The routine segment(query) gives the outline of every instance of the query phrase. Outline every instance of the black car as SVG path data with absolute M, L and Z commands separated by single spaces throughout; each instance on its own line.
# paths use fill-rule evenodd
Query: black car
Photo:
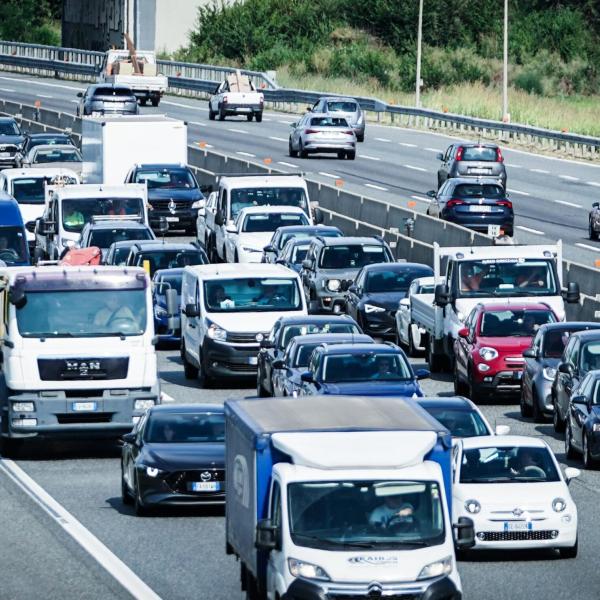
M 268 337 L 262 340 L 257 362 L 257 393 L 258 397 L 272 396 L 274 391 L 273 380 L 273 361 L 282 359 L 287 345 L 292 338 L 299 335 L 334 333 L 362 333 L 355 321 L 347 315 L 321 315 L 281 317 L 276 321 Z
M 600 370 L 590 371 L 570 398 L 568 414 L 566 421 L 565 446 L 565 454 L 568 459 L 573 459 L 578 453 L 581 457 L 585 468 L 590 469 L 596 467 L 600 458 Z
M 16 167 L 20 166 L 25 138 L 16 121 L 13 117 L 0 117 L 0 168 L 12 167 Z
M 592 329 L 600 329 L 600 323 L 588 322 L 562 322 L 542 325 L 532 341 L 531 347 L 523 352 L 525 360 L 522 379 L 520 407 L 522 417 L 533 417 L 535 422 L 542 422 L 546 416 L 551 416 L 554 410 L 552 395 L 552 389 L 558 366 L 569 338 L 575 332 Z
M 139 110 L 137 100 L 131 88 L 123 85 L 100 84 L 96 84 L 88 87 L 86 91 L 77 93 L 77 97 L 80 98 L 76 112 L 78 116 L 113 114 L 137 115 Z
M 22 154 L 25 155 L 33 148 L 40 145 L 75 145 L 73 139 L 68 134 L 58 133 L 38 133 L 34 134 L 28 133 L 25 138 Z
M 140 246 L 143 243 L 147 243 L 137 240 L 133 240 L 129 239 L 129 240 L 118 241 L 111 244 L 104 259 L 104 264 L 109 265 L 117 265 L 121 266 L 126 265 L 132 246 L 136 245 Z M 148 240 L 148 242 L 154 242 L 154 240 Z
M 204 196 L 192 171 L 188 166 L 181 164 L 142 164 L 133 166 L 126 178 L 124 183 L 146 183 L 148 188 L 149 214 L 150 225 L 155 229 L 159 229 L 161 216 L 165 218 L 171 230 L 184 230 L 189 233 L 195 234 L 198 209 L 202 207 L 200 201 L 204 200 Z
M 512 236 L 514 229 L 514 216 L 513 205 L 501 183 L 496 179 L 483 178 L 479 179 L 457 177 L 445 181 L 437 192 L 433 191 L 427 193 L 432 199 L 427 209 L 427 214 L 452 222 L 477 231 L 487 233 L 489 225 L 498 225 L 505 235 Z
M 274 233 L 269 243 L 264 249 L 262 262 L 275 262 L 286 243 L 293 237 L 307 240 L 318 235 L 322 237 L 341 237 L 343 234 L 339 228 L 332 226 L 326 226 L 320 225 L 314 226 L 309 225 L 305 226 L 289 226 L 279 227 Z
M 200 248 L 193 243 L 168 243 L 157 241 L 151 242 L 134 243 L 131 248 L 127 261 L 127 266 L 140 266 L 144 267 L 147 264 L 149 274 L 152 278 L 156 270 L 183 267 L 190 265 L 208 264 L 209 260 L 204 250 Z
M 124 504 L 134 504 L 137 515 L 144 515 L 151 506 L 168 505 L 206 505 L 223 504 L 225 500 L 225 423 L 223 406 L 212 404 L 163 405 L 155 406 L 148 410 L 138 423 L 133 432 L 123 436 L 121 467 L 121 479 L 122 499 Z
M 359 272 L 354 283 L 348 288 L 346 298 L 346 312 L 354 318 L 364 332 L 370 335 L 396 338 L 396 325 L 395 316 L 401 299 L 405 298 L 412 281 L 417 278 L 433 276 L 433 270 L 427 265 L 416 263 L 380 263 L 366 266 Z
M 555 431 L 560 432 L 564 431 L 569 409 L 570 398 L 588 373 L 593 370 L 600 369 L 600 330 L 595 330 L 573 333 L 565 348 L 561 361 L 558 365 L 552 388 L 552 398 L 554 410 L 553 415 L 553 422 Z

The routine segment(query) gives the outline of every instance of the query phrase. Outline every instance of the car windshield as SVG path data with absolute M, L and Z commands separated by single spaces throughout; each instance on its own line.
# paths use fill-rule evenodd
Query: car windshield
M 483 337 L 530 337 L 534 336 L 541 325 L 556 322 L 556 318 L 551 310 L 518 309 L 506 309 L 504 310 L 490 310 L 483 313 L 481 322 L 479 335 Z
M 0 122 L 0 135 L 11 136 L 17 136 L 21 134 L 15 122 L 9 121 Z
M 18 328 L 21 336 L 35 338 L 58 337 L 72 337 L 129 336 L 142 335 L 146 329 L 146 298 L 144 290 L 129 290 L 109 289 L 111 290 L 41 291 L 27 291 L 26 296 L 26 304 L 16 310 Z
M 146 183 L 149 190 L 160 188 L 175 189 L 196 189 L 197 185 L 192 175 L 187 169 L 181 168 L 163 169 L 143 169 L 136 171 L 134 183 Z
M 432 275 L 431 269 L 417 269 L 407 268 L 400 270 L 388 270 L 386 271 L 380 270 L 369 272 L 366 279 L 365 288 L 366 292 L 374 293 L 397 292 L 407 292 L 410 285 L 415 278 Z
M 378 380 L 393 381 L 404 381 L 413 379 L 413 374 L 406 360 L 401 354 L 369 352 L 325 355 L 321 379 L 327 383 L 337 383 Z
M 250 233 L 265 232 L 272 232 L 282 226 L 300 226 L 309 224 L 308 220 L 305 214 L 301 213 L 268 213 L 264 214 L 248 214 L 245 218 L 242 227 L 242 232 Z
M 128 98 L 133 96 L 132 90 L 127 88 L 111 87 L 100 87 L 95 89 L 93 93 L 94 96 L 116 96 L 121 98 L 126 97 Z
M 156 289 L 158 294 L 164 295 L 168 289 L 175 289 L 178 295 L 181 295 L 182 279 L 183 273 L 173 275 L 167 274 L 162 275 L 159 281 L 156 282 Z
M 600 369 L 600 341 L 592 341 L 582 345 L 580 359 L 580 364 L 582 372 L 588 372 L 594 370 Z M 0 251 L 0 259 L 2 255 Z
M 558 329 L 560 330 L 551 330 L 545 333 L 543 343 L 543 357 L 548 358 L 561 358 L 564 350 L 571 334 L 572 333 L 579 330 L 575 329 L 571 330 Z
M 333 323 L 323 322 L 321 323 L 315 323 L 286 325 L 282 329 L 280 337 L 279 349 L 285 349 L 292 338 L 301 335 L 339 333 L 362 334 L 357 325 L 351 322 L 345 323 Z
M 506 194 L 502 186 L 493 184 L 460 184 L 455 187 L 451 195 L 466 199 L 473 198 L 500 199 L 505 198 Z
M 86 222 L 91 222 L 93 216 L 104 216 L 108 215 L 119 216 L 134 216 L 143 217 L 144 213 L 143 206 L 143 200 L 140 198 L 65 198 L 62 202 L 62 219 L 64 229 L 69 232 L 75 232 L 80 233 Z
M 204 299 L 207 312 L 217 312 L 232 313 L 237 312 L 288 311 L 302 310 L 302 295 L 296 278 L 237 278 L 208 281 L 204 282 Z
M 315 117 L 310 119 L 310 126 L 323 128 L 330 127 L 349 127 L 346 118 L 336 117 Z
M 149 417 L 145 428 L 144 441 L 151 443 L 223 443 L 225 439 L 225 424 L 224 413 L 198 413 L 194 414 L 182 413 L 168 413 L 154 412 Z
M 146 250 L 137 254 L 136 262 L 136 266 L 143 266 L 147 263 L 151 277 L 158 269 L 165 269 L 183 267 L 190 265 L 197 265 L 206 264 L 206 257 L 204 253 L 198 250 L 184 249 L 167 249 L 163 250 Z
M 498 161 L 498 157 L 496 148 L 480 146 L 473 147 L 463 147 L 462 158 L 463 161 L 473 161 L 496 162 Z
M 58 162 L 81 162 L 82 158 L 77 149 L 73 148 L 74 149 L 51 149 L 37 150 L 34 154 L 32 162 L 35 164 Z
M 437 545 L 444 542 L 444 514 L 440 488 L 436 482 L 418 481 L 407 481 L 340 480 L 336 481 L 300 482 L 287 484 L 289 527 L 294 545 L 329 550 L 344 550 L 412 548 Z
M 307 213 L 309 209 L 307 197 L 304 189 L 300 187 L 267 187 L 263 188 L 256 188 L 234 189 L 230 191 L 231 203 L 231 219 L 235 219 L 242 209 L 253 206 L 264 206 L 271 205 L 292 206 L 301 208 Z
M 337 245 L 325 247 L 321 253 L 319 266 L 324 269 L 356 269 L 364 266 L 370 264 L 382 262 L 390 262 L 386 253 L 382 245 Z
M 145 240 L 154 239 L 150 230 L 145 228 L 120 228 L 107 229 L 105 228 L 93 230 L 90 235 L 89 246 L 95 246 L 104 249 L 109 248 L 112 243 L 120 241 L 131 240 Z
M 301 239 L 312 238 L 318 235 L 320 237 L 340 237 L 342 234 L 334 229 L 333 229 L 323 231 L 319 230 L 299 231 L 283 233 L 280 237 L 278 244 L 278 248 L 282 249 L 289 240 L 293 238 L 297 238 Z
M 356 102 L 348 101 L 328 101 L 327 104 L 327 110 L 330 112 L 342 112 L 349 113 L 358 111 L 358 106 Z
M 555 482 L 560 481 L 560 477 L 550 453 L 545 447 L 510 446 L 490 447 L 470 449 L 464 449 L 460 471 L 460 483 L 515 483 L 538 482 Z
M 452 436 L 463 438 L 488 435 L 492 433 L 487 427 L 480 415 L 475 411 L 428 406 L 422 407 L 445 427 L 449 430 Z
M 27 244 L 25 233 L 22 227 L 14 226 L 0 226 L 0 260 L 5 262 L 8 266 L 28 261 Z
M 44 204 L 45 200 L 45 185 L 46 181 L 44 177 L 19 178 L 12 181 L 12 194 L 19 204 Z
M 555 272 L 552 263 L 548 260 L 539 260 L 516 258 L 488 259 L 476 261 L 466 261 L 459 263 L 458 273 L 460 290 L 459 297 L 506 297 L 529 296 L 551 296 L 559 294 Z

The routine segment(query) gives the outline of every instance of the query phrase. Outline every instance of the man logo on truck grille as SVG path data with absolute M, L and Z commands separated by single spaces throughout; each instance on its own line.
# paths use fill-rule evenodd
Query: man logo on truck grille
M 77 373 L 80 375 L 87 375 L 91 371 L 100 371 L 101 369 L 100 361 L 83 361 L 65 360 L 66 371 L 72 373 Z
M 171 199 L 168 205 L 168 209 L 173 216 L 176 212 L 176 204 L 173 199 Z

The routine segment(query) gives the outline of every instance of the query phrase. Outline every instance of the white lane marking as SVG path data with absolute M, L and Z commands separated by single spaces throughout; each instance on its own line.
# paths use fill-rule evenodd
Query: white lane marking
M 519 165 L 511 163 L 505 163 L 505 165 L 511 168 L 515 169 L 519 169 L 524 168 L 520 165 Z
M 79 100 L 70 100 L 70 102 L 75 104 L 79 104 Z
M 416 144 L 408 143 L 399 142 L 399 145 L 406 147 L 414 148 L 418 146 Z
M 514 189 L 508 189 L 509 192 L 512 193 L 520 195 L 529 196 L 530 196 L 530 193 Z
M 49 99 L 51 99 L 54 97 L 51 95 L 41 94 L 37 94 L 37 97 Z
M 600 252 L 600 247 L 596 247 L 589 245 L 581 243 L 575 243 L 575 246 L 581 247 L 585 249 L 591 250 L 595 252 Z
M 171 403 L 175 402 L 175 398 L 163 391 L 161 393 L 161 402 L 165 403 Z
M 248 134 L 249 132 L 245 130 L 233 128 L 228 128 L 228 131 L 235 132 L 235 133 Z
M 208 111 L 208 108 L 204 107 L 191 105 L 182 103 L 175 102 L 167 100 L 162 100 L 161 103 L 165 105 L 175 106 L 178 107 L 194 110 L 198 110 L 206 112 Z
M 366 183 L 365 186 L 370 188 L 382 191 L 388 191 L 388 188 L 374 184 Z
M 4 76 L 0 76 L 1 81 L 2 80 L 24 83 L 27 85 L 35 85 L 66 89 L 79 91 L 85 89 L 82 87 L 78 87 L 44 82 L 38 81 L 31 79 L 25 79 L 13 77 Z
M 237 151 L 236 154 L 248 157 L 256 157 L 256 155 L 251 153 L 241 151 Z
M 278 161 L 278 164 L 289 167 L 294 168 L 300 168 L 299 166 L 294 164 L 283 161 Z
M 544 169 L 540 169 L 536 168 L 534 169 L 529 169 L 529 171 L 535 173 L 548 174 L 551 172 L 549 171 Z
M 545 235 L 544 232 L 534 229 L 523 226 L 517 225 L 516 228 L 533 234 L 540 235 Z
M 87 529 L 70 513 L 13 461 L 6 459 L 0 459 L 0 469 L 24 492 L 41 508 L 95 560 L 136 599 L 145 600 L 161 600 L 159 596 L 124 563 L 114 554 L 95 536 Z
M 439 153 L 440 151 L 440 150 L 435 148 L 429 147 L 425 147 L 424 149 L 428 151 L 433 152 Z
M 600 187 L 600 183 L 591 181 L 587 181 L 586 184 L 592 186 L 596 187 Z
M 377 141 L 389 143 L 392 141 L 390 139 L 377 137 L 375 138 L 373 138 Z
M 199 126 L 204 127 L 208 125 L 207 123 L 201 122 L 189 121 L 189 124 Z
M 360 154 L 360 158 L 364 158 L 364 159 L 376 161 L 380 161 L 381 159 L 377 157 L 373 157 L 368 155 Z
M 296 121 L 284 120 L 278 120 L 279 123 L 287 124 L 290 125 Z
M 16 91 L 15 89 L 0 87 L 0 91 L 8 92 L 10 93 L 14 93 Z
M 268 121 L 266 122 L 273 121 L 271 120 L 273 119 L 269 118 L 263 116 L 263 121 Z
M 559 178 L 571 181 L 578 181 L 579 179 L 579 178 L 567 175 L 559 175 Z
M 273 140 L 278 141 L 284 142 L 289 141 L 288 139 L 274 136 L 269 136 L 269 139 Z
M 427 169 L 411 165 L 407 164 L 402 165 L 402 166 L 409 169 L 418 171 L 425 172 L 427 171 Z
M 568 201 L 558 200 L 554 200 L 555 203 L 559 203 L 560 204 L 577 208 L 582 208 L 582 206 L 578 204 L 569 202 Z
M 320 176 L 321 175 L 329 178 L 338 179 L 338 177 L 337 175 L 325 172 L 319 172 Z
M 413 198 L 415 200 L 426 203 L 431 203 L 432 199 L 419 196 L 415 195 L 412 195 L 411 198 Z

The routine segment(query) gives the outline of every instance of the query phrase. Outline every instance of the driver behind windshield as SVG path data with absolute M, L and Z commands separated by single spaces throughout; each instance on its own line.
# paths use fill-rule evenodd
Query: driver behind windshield
M 104 306 L 99 309 L 94 318 L 94 325 L 109 328 L 113 325 L 117 325 L 119 322 L 128 321 L 137 325 L 137 321 L 133 313 L 128 306 L 120 304 L 118 297 L 110 294 L 104 302 Z
M 385 496 L 383 504 L 375 508 L 369 516 L 369 524 L 383 528 L 388 528 L 401 525 L 414 526 L 414 509 L 413 505 L 405 500 L 402 494 L 390 495 Z

